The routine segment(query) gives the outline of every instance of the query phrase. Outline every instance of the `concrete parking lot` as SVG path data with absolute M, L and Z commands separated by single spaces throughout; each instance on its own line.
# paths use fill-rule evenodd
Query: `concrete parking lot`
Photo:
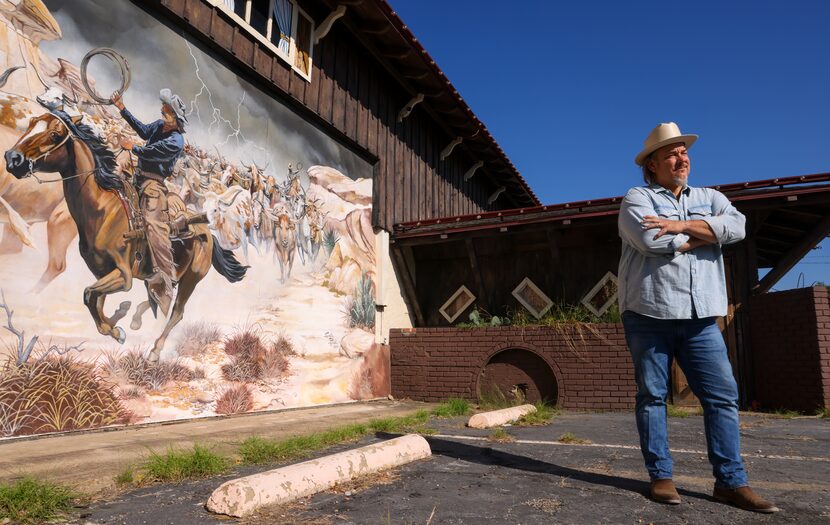
M 649 487 L 639 451 L 633 416 L 627 413 L 564 413 L 544 427 L 504 427 L 510 441 L 493 441 L 493 431 L 464 428 L 465 418 L 431 420 L 429 425 L 438 431 L 428 438 L 434 456 L 285 506 L 266 509 L 241 521 L 251 524 L 279 523 L 342 524 L 448 524 L 631 523 L 635 524 L 830 523 L 830 421 L 813 418 L 783 419 L 760 415 L 742 416 L 742 446 L 752 486 L 782 509 L 777 515 L 761 515 L 747 512 L 713 501 L 711 470 L 706 458 L 702 416 L 670 419 L 670 431 L 675 467 L 675 478 L 684 502 L 674 508 L 654 503 L 644 497 Z M 157 485 L 127 492 L 112 500 L 93 504 L 75 523 L 116 524 L 187 524 L 228 523 L 228 518 L 209 515 L 202 507 L 208 496 L 223 480 L 265 469 L 245 468 L 225 477 L 173 485 Z M 350 448 L 390 437 L 378 435 L 337 449 Z

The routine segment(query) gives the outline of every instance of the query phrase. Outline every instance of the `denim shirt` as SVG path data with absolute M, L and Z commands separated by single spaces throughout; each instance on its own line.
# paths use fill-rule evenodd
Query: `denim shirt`
M 722 193 L 710 188 L 696 188 L 687 186 L 681 191 L 679 199 L 670 191 L 653 183 L 648 186 L 631 188 L 623 199 L 618 220 L 619 234 L 622 240 L 622 251 L 618 273 L 619 304 L 620 312 L 631 311 L 658 319 L 688 319 L 727 315 L 727 298 L 724 267 L 721 246 L 741 241 L 745 235 L 745 218 Z M 658 229 L 643 230 L 642 221 L 647 214 L 674 220 L 702 220 L 708 223 L 717 239 L 717 244 L 708 244 L 683 253 L 677 250 L 690 239 L 686 234 L 667 234 L 655 240 Z
M 131 152 L 137 156 L 139 170 L 159 174 L 167 179 L 172 173 L 177 160 L 184 150 L 184 140 L 182 134 L 177 131 L 167 133 L 163 132 L 164 120 L 157 120 L 149 124 L 145 124 L 140 121 L 125 108 L 120 114 L 139 136 L 147 142 L 144 146 L 135 145 Z

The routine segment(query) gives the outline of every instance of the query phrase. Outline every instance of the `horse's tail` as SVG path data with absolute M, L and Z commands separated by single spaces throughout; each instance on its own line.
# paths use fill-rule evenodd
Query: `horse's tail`
M 232 251 L 223 249 L 219 244 L 218 239 L 212 234 L 213 241 L 212 266 L 231 283 L 239 282 L 244 278 L 249 267 L 241 264 L 235 257 Z

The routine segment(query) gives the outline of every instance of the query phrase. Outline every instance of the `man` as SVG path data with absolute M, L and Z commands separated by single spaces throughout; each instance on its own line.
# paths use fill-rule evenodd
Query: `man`
M 733 376 L 724 341 L 716 321 L 728 311 L 721 245 L 734 243 L 744 239 L 745 217 L 717 190 L 688 186 L 690 163 L 688 150 L 697 139 L 697 135 L 683 135 L 675 123 L 659 124 L 649 135 L 635 161 L 641 167 L 647 186 L 630 189 L 621 205 L 619 220 L 622 254 L 619 266 L 619 299 L 627 343 L 632 356 L 638 390 L 635 410 L 641 449 L 651 481 L 650 492 L 652 499 L 660 503 L 679 504 L 680 498 L 672 481 L 672 460 L 668 446 L 666 405 L 672 360 L 676 359 L 703 408 L 708 454 L 715 479 L 714 498 L 745 509 L 765 513 L 778 512 L 777 508 L 751 490 L 740 454 L 737 386 Z
M 120 145 L 123 149 L 131 151 L 137 158 L 137 182 L 140 204 L 146 225 L 146 233 L 153 266 L 153 275 L 147 280 L 150 293 L 166 317 L 172 300 L 175 276 L 169 224 L 167 189 L 163 181 L 173 174 L 174 167 L 184 148 L 185 105 L 181 98 L 166 88 L 160 91 L 161 109 L 161 119 L 149 124 L 142 123 L 127 110 L 119 93 L 114 93 L 110 100 L 120 111 L 123 118 L 146 143 L 142 146 L 137 145 L 128 138 L 121 139 Z

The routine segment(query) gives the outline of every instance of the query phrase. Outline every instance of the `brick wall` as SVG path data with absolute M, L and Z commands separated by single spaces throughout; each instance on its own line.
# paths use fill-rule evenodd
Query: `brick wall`
M 762 409 L 789 409 L 809 412 L 830 405 L 830 303 L 826 287 L 813 287 L 758 295 L 750 299 L 750 323 L 756 399 Z
M 397 397 L 426 401 L 441 401 L 451 396 L 475 401 L 484 380 L 530 382 L 528 394 L 545 389 L 545 376 L 553 380 L 555 400 L 562 408 L 601 409 L 629 409 L 633 406 L 636 389 L 630 356 L 625 344 L 622 324 L 596 324 L 579 328 L 568 326 L 562 328 L 534 327 L 500 327 L 469 329 L 459 328 L 421 328 L 405 330 L 392 330 L 390 334 L 392 394 Z M 499 354 L 503 354 L 493 364 L 490 359 Z M 537 370 L 543 361 L 548 370 Z

